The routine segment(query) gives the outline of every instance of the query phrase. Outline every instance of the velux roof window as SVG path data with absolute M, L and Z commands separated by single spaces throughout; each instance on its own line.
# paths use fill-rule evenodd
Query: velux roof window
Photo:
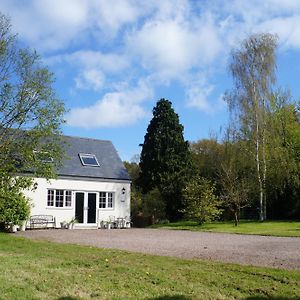
M 53 157 L 50 156 L 49 152 L 45 151 L 41 151 L 35 150 L 33 152 L 36 159 L 44 163 L 53 163 Z
M 96 157 L 94 154 L 85 154 L 79 153 L 79 155 L 81 162 L 83 166 L 96 166 L 94 167 L 100 166 Z

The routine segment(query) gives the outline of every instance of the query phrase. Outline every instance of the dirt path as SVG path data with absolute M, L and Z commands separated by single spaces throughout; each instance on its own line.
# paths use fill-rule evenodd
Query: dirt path
M 300 238 L 276 237 L 232 234 L 219 233 L 197 232 L 175 230 L 153 229 L 113 229 L 111 230 L 36 230 L 16 233 L 16 235 L 34 239 L 53 241 L 63 243 L 69 243 L 87 245 L 103 248 L 111 248 L 143 253 L 167 256 L 174 256 L 184 258 L 195 258 L 251 265 L 300 270 Z

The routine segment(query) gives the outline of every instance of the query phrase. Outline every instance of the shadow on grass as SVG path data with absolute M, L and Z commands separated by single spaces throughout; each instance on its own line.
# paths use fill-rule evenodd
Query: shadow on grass
M 56 299 L 58 300 L 79 300 L 82 298 L 70 296 L 63 296 L 65 297 L 60 297 Z
M 300 298 L 298 297 L 280 297 L 264 296 L 249 296 L 251 297 L 243 298 L 245 300 L 299 300 Z
M 161 296 L 152 298 L 146 298 L 149 300 L 193 300 L 191 299 L 193 298 L 182 295 L 163 295 L 165 296 Z
M 179 221 L 181 222 L 169 223 L 156 225 L 154 226 L 161 227 L 168 227 L 172 228 L 183 227 L 197 227 L 202 226 L 198 223 L 193 221 Z
M 242 299 L 245 300 L 299 300 L 300 298 L 298 297 L 279 297 L 265 296 L 261 296 L 257 295 L 259 296 L 250 296 Z M 180 295 L 163 295 L 165 296 L 160 296 L 152 298 L 146 298 L 149 300 L 190 300 L 195 299 L 188 296 Z M 65 300 L 63 299 L 58 299 L 61 300 Z M 69 299 L 64 299 L 67 300 Z

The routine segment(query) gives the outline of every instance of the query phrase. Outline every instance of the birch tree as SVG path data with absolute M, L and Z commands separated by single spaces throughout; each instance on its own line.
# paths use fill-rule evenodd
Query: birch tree
M 266 149 L 267 145 L 266 137 L 267 121 L 267 114 L 269 107 L 269 101 L 272 91 L 272 87 L 275 83 L 276 79 L 275 73 L 276 69 L 275 52 L 277 45 L 277 38 L 273 35 L 264 33 L 262 34 L 255 34 L 243 41 L 239 49 L 232 51 L 229 67 L 231 73 L 233 77 L 235 86 L 233 92 L 227 95 L 226 99 L 229 103 L 229 107 L 232 113 L 236 114 L 241 137 L 249 142 L 249 153 L 256 166 L 256 174 L 259 192 L 259 217 L 261 221 L 266 220 L 266 181 L 268 173 L 267 164 L 267 153 Z

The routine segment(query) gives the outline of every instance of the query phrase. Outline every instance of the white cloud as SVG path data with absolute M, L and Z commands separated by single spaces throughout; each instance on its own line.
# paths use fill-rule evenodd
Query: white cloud
M 129 37 L 127 46 L 137 57 L 141 59 L 144 67 L 148 70 L 154 72 L 162 73 L 165 78 L 177 78 L 185 75 L 184 73 L 194 68 L 203 66 L 212 62 L 220 51 L 221 45 L 216 28 L 213 23 L 213 19 L 208 15 L 203 18 L 194 22 L 186 20 L 178 19 L 151 20 L 145 23 L 142 28 L 131 33 Z
M 144 14 L 143 7 L 136 4 L 135 1 L 125 0 L 116 0 L 112 1 L 100 0 L 36 0 L 21 2 L 18 0 L 4 0 L 0 2 L 0 10 L 11 17 L 14 26 L 14 30 L 20 34 L 29 44 L 40 51 L 50 51 L 62 49 L 72 44 L 80 45 L 91 37 L 95 38 L 94 43 L 102 43 L 113 38 L 124 25 L 136 22 L 139 16 Z
M 94 90 L 96 91 L 101 89 L 104 85 L 106 81 L 107 76 L 113 74 L 117 74 L 122 71 L 128 68 L 130 64 L 128 60 L 125 56 L 120 55 L 111 53 L 105 54 L 98 51 L 86 51 L 82 50 L 77 52 L 62 55 L 58 55 L 47 58 L 46 62 L 50 65 L 60 65 L 63 63 L 67 63 L 71 67 L 76 69 L 77 74 L 75 78 L 75 85 L 77 89 Z
M 152 97 L 152 91 L 145 83 L 141 82 L 136 88 L 130 89 L 130 88 L 105 94 L 102 99 L 98 100 L 95 104 L 88 107 L 78 108 L 73 108 L 67 116 L 67 121 L 68 125 L 76 127 L 87 128 L 116 127 L 129 126 L 146 116 L 146 113 L 141 106 L 141 102 L 145 101 Z
M 105 80 L 103 73 L 99 70 L 95 69 L 88 69 L 83 71 L 75 78 L 76 88 L 90 90 L 90 89 L 95 90 L 99 90 L 103 87 Z
M 246 1 L 242 0 L 225 1 L 221 0 L 215 0 L 209 1 L 203 9 L 202 15 L 209 13 L 214 19 L 215 29 L 218 33 L 223 47 L 222 51 L 219 52 L 223 57 L 227 55 L 230 49 L 237 46 L 245 38 L 250 34 L 261 32 L 270 32 L 279 35 L 279 46 L 288 49 L 292 48 L 300 50 L 300 38 L 298 33 L 300 13 L 300 1 L 296 0 L 267 0 L 263 1 L 259 0 Z
M 214 86 L 208 83 L 204 78 L 203 74 L 200 74 L 198 79 L 189 83 L 188 84 L 186 90 L 187 106 L 189 107 L 198 109 L 208 114 L 211 114 L 214 110 L 211 104 L 208 100 L 208 98 L 213 91 L 214 90 Z
M 76 0 L 61 0 L 63 1 L 39 0 L 22 2 L 15 0 L 5 0 L 0 2 L 0 8 L 3 13 L 7 13 L 11 17 L 14 30 L 19 33 L 23 40 L 27 41 L 29 45 L 41 51 L 49 51 L 66 47 L 76 38 L 89 26 L 87 21 L 88 19 L 89 10 L 84 1 Z
M 108 73 L 116 73 L 124 70 L 129 67 L 129 62 L 127 58 L 123 55 L 116 54 L 112 53 L 103 53 L 99 51 L 81 50 L 82 51 L 77 51 L 73 53 L 65 55 L 61 58 L 63 59 L 71 64 L 75 64 L 86 69 L 95 68 L 100 68 L 104 71 Z
M 111 34 L 117 32 L 120 28 L 126 24 L 135 22 L 138 18 L 138 17 L 144 13 L 142 7 L 137 3 L 133 1 L 123 0 L 119 0 L 109 1 L 103 0 L 105 1 L 94 1 L 93 8 L 94 12 L 97 16 L 96 23 L 104 32 L 107 31 Z
M 296 49 L 300 49 L 300 14 L 290 17 L 280 17 L 267 20 L 261 23 L 257 28 L 260 31 L 273 33 L 278 35 L 281 46 L 286 49 L 294 48 Z

